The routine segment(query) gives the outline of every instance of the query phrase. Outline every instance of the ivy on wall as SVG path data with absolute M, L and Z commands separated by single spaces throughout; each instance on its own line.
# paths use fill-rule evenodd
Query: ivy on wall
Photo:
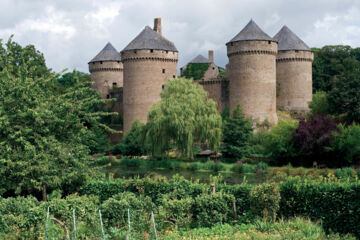
M 194 80 L 198 80 L 202 78 L 203 78 L 204 75 L 210 64 L 208 63 L 189 63 L 186 67 L 183 74 L 185 78 L 193 78 Z

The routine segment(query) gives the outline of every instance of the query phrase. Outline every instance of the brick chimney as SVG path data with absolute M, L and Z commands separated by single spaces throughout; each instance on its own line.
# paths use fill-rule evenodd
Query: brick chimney
M 213 50 L 209 50 L 208 53 L 208 58 L 210 63 L 214 63 L 214 51 Z
M 160 34 L 160 35 L 162 34 L 161 23 L 161 18 L 155 18 L 154 21 L 154 26 L 153 30 Z

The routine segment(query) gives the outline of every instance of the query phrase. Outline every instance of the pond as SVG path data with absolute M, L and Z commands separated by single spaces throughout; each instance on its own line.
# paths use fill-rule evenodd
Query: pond
M 112 173 L 114 176 L 114 178 L 128 178 L 137 177 L 137 176 L 141 178 L 149 176 L 154 178 L 159 177 L 167 177 L 168 179 L 177 174 L 184 177 L 186 179 L 191 180 L 191 179 L 195 180 L 199 179 L 200 182 L 205 183 L 209 182 L 210 175 L 216 176 L 219 173 L 199 171 L 183 170 L 159 169 L 147 169 L 123 167 L 118 166 L 114 167 L 114 166 L 108 169 L 108 173 Z M 234 185 L 243 183 L 245 177 L 247 183 L 255 185 L 262 183 L 266 181 L 266 172 L 261 172 L 253 174 L 242 174 L 238 173 L 222 172 L 223 179 L 227 184 Z

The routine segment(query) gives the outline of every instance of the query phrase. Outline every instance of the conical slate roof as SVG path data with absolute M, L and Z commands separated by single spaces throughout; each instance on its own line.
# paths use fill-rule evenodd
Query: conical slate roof
M 102 61 L 121 61 L 121 57 L 120 53 L 116 50 L 110 42 L 108 42 L 104 48 L 88 63 L 90 63 Z
M 258 40 L 270 41 L 274 41 L 271 37 L 264 32 L 253 20 L 251 20 L 232 40 L 227 43 L 229 43 L 239 41 Z
M 144 30 L 133 40 L 121 51 L 136 50 L 147 49 L 164 50 L 173 51 L 177 52 L 178 51 L 173 43 L 165 38 L 155 31 L 148 26 L 146 26 Z
M 278 49 L 279 51 L 290 50 L 311 51 L 311 49 L 294 33 L 286 26 L 283 26 L 282 28 L 274 37 L 275 40 L 278 41 Z
M 209 60 L 200 54 L 197 56 L 188 63 L 209 63 Z

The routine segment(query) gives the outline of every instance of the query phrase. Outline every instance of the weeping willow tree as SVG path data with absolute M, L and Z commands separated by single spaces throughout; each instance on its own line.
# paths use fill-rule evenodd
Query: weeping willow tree
M 207 97 L 207 94 L 199 84 L 195 83 L 191 80 L 184 78 L 170 79 L 165 85 L 161 95 L 161 101 L 153 106 L 150 110 L 148 117 L 148 123 L 144 126 L 145 139 L 146 143 L 150 145 L 153 155 L 162 155 L 170 146 L 170 144 L 174 144 L 181 153 L 186 157 L 193 158 L 193 149 L 194 143 L 205 143 L 213 150 L 217 150 L 221 141 L 221 133 L 222 121 L 215 102 Z

